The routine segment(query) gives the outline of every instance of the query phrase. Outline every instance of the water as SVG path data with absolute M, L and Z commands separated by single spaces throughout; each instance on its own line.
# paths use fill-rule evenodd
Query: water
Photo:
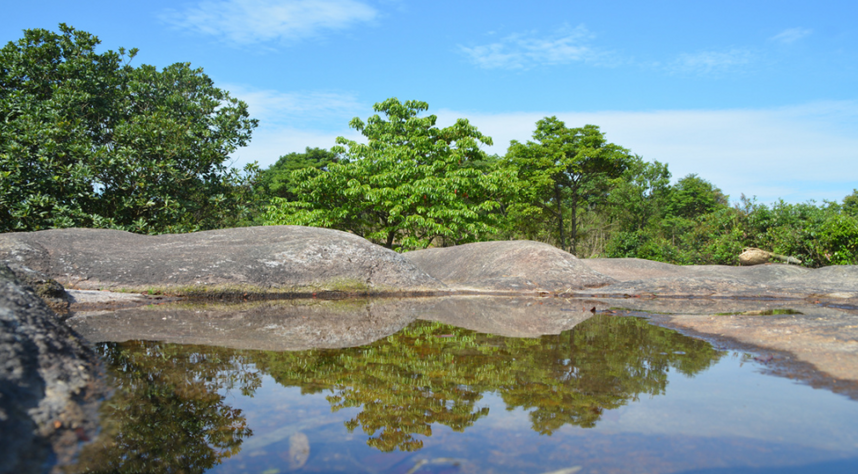
M 118 390 L 103 408 L 103 436 L 85 448 L 72 472 L 253 472 L 257 473 L 318 472 L 422 474 L 438 473 L 781 472 L 858 472 L 858 403 L 842 396 L 766 374 L 749 353 L 718 351 L 707 342 L 687 337 L 637 318 L 597 315 L 558 335 L 514 338 L 488 335 L 437 322 L 416 321 L 394 334 L 362 347 L 277 352 L 139 341 L 100 343 L 98 348 Z

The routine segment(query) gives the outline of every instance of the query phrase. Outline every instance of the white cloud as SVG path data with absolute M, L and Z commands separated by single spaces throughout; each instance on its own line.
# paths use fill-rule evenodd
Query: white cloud
M 530 139 L 536 121 L 546 116 L 555 115 L 571 127 L 593 124 L 599 125 L 609 141 L 625 147 L 649 160 L 667 162 L 675 179 L 695 173 L 719 186 L 736 201 L 742 193 L 766 203 L 781 198 L 791 202 L 802 202 L 809 199 L 840 200 L 858 185 L 858 101 L 812 103 L 799 106 L 764 109 L 702 110 L 569 112 L 555 111 L 519 113 L 483 114 L 444 110 L 437 112 L 440 125 L 450 125 L 456 118 L 466 117 L 485 134 L 493 137 L 495 145 L 486 149 L 491 153 L 504 154 L 511 139 L 525 142 Z
M 579 61 L 598 61 L 606 58 L 606 53 L 597 50 L 588 45 L 593 36 L 582 24 L 573 29 L 565 28 L 553 35 L 541 37 L 530 34 L 516 34 L 505 37 L 501 41 L 485 45 L 480 45 L 471 47 L 459 46 L 459 50 L 469 57 L 471 61 L 482 68 L 525 69 L 539 65 L 549 65 L 566 64 Z
M 704 75 L 716 75 L 737 69 L 741 67 L 751 64 L 754 58 L 754 54 L 750 50 L 744 49 L 732 49 L 728 51 L 706 51 L 695 53 L 687 53 L 679 55 L 668 67 L 669 71 L 677 73 Z
M 369 22 L 375 19 L 378 14 L 376 10 L 367 4 L 354 0 L 297 0 L 287 1 L 265 0 L 208 0 L 180 10 L 170 9 L 161 14 L 162 20 L 180 29 L 187 30 L 200 34 L 214 36 L 242 45 L 276 41 L 292 41 L 315 36 L 324 31 L 346 29 L 358 23 Z
M 241 168 L 244 164 L 256 161 L 264 168 L 274 163 L 278 157 L 291 152 L 301 152 L 307 147 L 332 148 L 338 135 L 360 141 L 361 135 L 348 127 L 349 122 L 354 116 L 366 117 L 372 113 L 371 106 L 360 103 L 354 95 L 346 93 L 325 91 L 293 92 L 283 92 L 275 90 L 262 90 L 240 85 L 227 84 L 220 87 L 229 91 L 230 95 L 247 103 L 250 116 L 260 120 L 260 126 L 254 131 L 250 145 L 233 153 L 233 166 Z
M 363 112 L 369 108 L 360 103 L 354 95 L 346 93 L 323 91 L 295 92 L 283 92 L 275 90 L 265 90 L 239 85 L 227 84 L 219 87 L 229 91 L 231 96 L 247 102 L 251 117 L 259 119 L 262 125 L 294 126 L 299 123 L 328 122 L 335 120 L 341 120 L 346 127 L 350 119 L 360 112 Z
M 795 42 L 808 36 L 812 33 L 811 29 L 796 27 L 798 28 L 789 28 L 770 38 L 770 40 L 778 42 L 785 44 L 790 44 Z

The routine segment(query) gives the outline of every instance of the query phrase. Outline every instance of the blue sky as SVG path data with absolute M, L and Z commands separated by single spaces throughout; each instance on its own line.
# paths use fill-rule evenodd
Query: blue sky
M 511 140 L 527 141 L 539 118 L 555 114 L 570 126 L 599 125 L 610 140 L 649 160 L 667 161 L 675 179 L 693 172 L 721 187 L 734 201 L 743 193 L 768 203 L 780 198 L 790 202 L 840 200 L 858 186 L 858 10 L 856 1 L 551 1 L 537 2 L 473 1 L 325 0 L 303 1 L 235 0 L 119 2 L 28 1 L 5 4 L 0 21 L 0 42 L 18 40 L 26 28 L 56 29 L 61 21 L 99 36 L 103 49 L 140 48 L 136 62 L 162 67 L 180 61 L 203 67 L 217 85 L 250 105 L 252 115 L 262 121 L 250 146 L 234 154 L 236 166 L 254 160 L 265 168 L 283 154 L 310 146 L 329 148 L 337 135 L 357 138 L 347 124 L 352 117 L 369 117 L 373 103 L 392 97 L 427 101 L 443 126 L 463 116 L 495 140 L 487 152 L 503 154 Z

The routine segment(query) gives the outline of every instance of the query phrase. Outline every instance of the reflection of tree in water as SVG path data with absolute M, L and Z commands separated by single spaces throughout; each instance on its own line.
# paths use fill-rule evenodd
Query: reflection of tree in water
M 708 367 L 720 358 L 720 354 L 705 341 L 692 339 L 670 330 L 654 326 L 641 319 L 598 315 L 578 325 L 576 329 L 557 336 L 543 336 L 538 350 L 516 351 L 512 365 L 515 375 L 515 382 L 497 389 L 510 410 L 516 407 L 529 408 L 534 431 L 544 434 L 550 434 L 565 424 L 575 425 L 587 428 L 595 425 L 604 410 L 617 408 L 642 395 L 662 395 L 667 385 L 667 372 L 671 367 L 686 375 L 692 375 Z
M 283 386 L 300 386 L 305 394 L 332 390 L 328 399 L 335 411 L 345 407 L 362 407 L 361 412 L 346 424 L 350 431 L 360 426 L 370 436 L 369 444 L 383 451 L 420 449 L 423 443 L 413 435 L 431 436 L 431 423 L 440 423 L 460 432 L 488 413 L 488 408 L 475 405 L 486 391 L 499 392 L 509 408 L 522 407 L 530 410 L 534 430 L 548 435 L 565 424 L 593 427 L 605 409 L 617 408 L 642 394 L 655 395 L 664 393 L 669 367 L 691 376 L 713 364 L 721 356 L 708 343 L 683 336 L 673 331 L 653 326 L 641 319 L 597 316 L 582 323 L 574 330 L 538 339 L 521 339 L 484 335 L 438 323 L 418 322 L 397 334 L 367 346 L 337 350 L 319 350 L 291 353 L 261 353 L 254 359 L 260 370 L 270 373 Z
M 135 342 L 103 344 L 99 348 L 100 354 L 111 374 L 116 391 L 113 397 L 103 405 L 102 418 L 109 421 L 97 441 L 85 447 L 74 470 L 78 472 L 161 472 L 189 473 L 203 472 L 239 451 L 242 440 L 252 434 L 239 410 L 227 406 L 217 390 L 239 388 L 243 394 L 250 395 L 262 384 L 259 374 L 249 368 L 247 363 L 238 352 L 228 349 L 194 346 Z
M 478 406 L 484 392 L 498 392 L 510 410 L 519 407 L 529 410 L 534 431 L 549 434 L 566 424 L 587 427 L 595 426 L 604 410 L 616 408 L 641 395 L 664 394 L 669 368 L 691 376 L 713 364 L 721 355 L 706 342 L 692 339 L 635 318 L 596 316 L 561 334 L 534 339 L 491 336 L 434 322 L 416 322 L 397 334 L 363 347 L 278 353 L 155 343 L 112 343 L 101 346 L 102 356 L 115 379 L 117 393 L 105 404 L 103 417 L 110 421 L 97 441 L 85 448 L 75 470 L 91 472 L 203 472 L 239 450 L 243 439 L 252 435 L 240 411 L 227 406 L 218 391 L 236 389 L 249 396 L 260 386 L 262 373 L 268 373 L 283 386 L 298 386 L 304 394 L 329 392 L 327 398 L 334 411 L 349 407 L 360 407 L 360 412 L 345 424 L 350 431 L 359 427 L 370 435 L 369 444 L 382 451 L 421 449 L 420 436 L 430 436 L 435 422 L 461 432 L 489 413 L 487 407 Z

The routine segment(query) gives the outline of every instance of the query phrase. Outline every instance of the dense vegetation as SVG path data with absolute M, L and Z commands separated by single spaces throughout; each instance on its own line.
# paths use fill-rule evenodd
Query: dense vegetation
M 249 117 L 246 104 L 215 87 L 203 71 L 183 62 L 162 69 L 129 65 L 137 50 L 97 53 L 98 38 L 61 24 L 59 33 L 35 29 L 0 49 L 0 232 L 69 227 L 115 228 L 143 233 L 183 232 L 246 225 L 298 224 L 346 230 L 397 251 L 499 239 L 532 239 L 550 243 L 580 256 L 637 257 L 681 264 L 736 264 L 743 247 L 755 247 L 798 258 L 806 265 L 858 264 L 858 190 L 838 202 L 763 205 L 743 196 L 733 203 L 712 183 L 692 174 L 672 183 L 667 164 L 650 162 L 607 140 L 597 125 L 570 128 L 554 116 L 537 121 L 531 142 L 512 142 L 504 156 L 488 156 L 480 147 L 492 141 L 464 118 L 447 128 L 438 127 L 425 102 L 390 99 L 375 105 L 376 115 L 349 124 L 364 135 L 366 144 L 340 138 L 331 150 L 315 148 L 283 156 L 266 171 L 251 165 L 240 171 L 229 167 L 228 155 L 248 143 L 257 122 Z

